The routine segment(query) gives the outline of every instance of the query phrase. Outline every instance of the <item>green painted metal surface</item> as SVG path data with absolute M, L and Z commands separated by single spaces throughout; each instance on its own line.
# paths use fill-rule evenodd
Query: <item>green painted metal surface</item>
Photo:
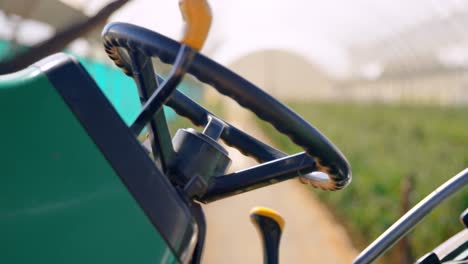
M 125 75 L 120 69 L 113 65 L 107 64 L 97 60 L 90 59 L 83 57 L 75 56 L 90 74 L 97 83 L 100 88 L 105 95 L 125 122 L 129 125 L 134 121 L 141 109 L 141 105 L 136 85 L 132 78 Z M 201 98 L 202 91 L 199 84 L 191 82 L 184 81 L 179 85 L 178 89 L 196 100 Z M 11 53 L 8 53 L 10 46 L 9 42 L 0 39 L 0 60 L 6 60 L 11 59 L 10 57 Z M 176 117 L 176 113 L 171 109 L 167 107 L 164 107 L 167 120 L 172 122 Z M 20 46 L 19 49 L 28 49 L 24 46 Z
M 0 263 L 175 263 L 177 260 L 160 235 L 152 225 L 126 188 L 47 79 L 36 70 L 30 68 L 12 75 L 0 76 L 0 119 L 2 123 L 0 136 Z
M 97 61 L 81 57 L 78 58 L 80 62 L 94 79 L 102 91 L 128 126 L 134 121 L 141 109 L 141 104 L 136 85 L 132 78 L 127 76 L 118 68 L 112 65 L 101 63 Z M 176 116 L 171 116 L 170 119 L 172 119 Z

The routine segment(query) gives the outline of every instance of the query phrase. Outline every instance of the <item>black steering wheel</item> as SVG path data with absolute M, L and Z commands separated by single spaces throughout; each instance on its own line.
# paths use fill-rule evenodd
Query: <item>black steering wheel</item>
M 337 147 L 314 127 L 293 111 L 262 90 L 238 75 L 199 53 L 195 52 L 190 62 L 185 66 L 186 71 L 205 83 L 213 87 L 220 93 L 233 99 L 240 105 L 256 114 L 261 119 L 270 123 L 280 132 L 288 136 L 294 143 L 303 148 L 305 152 L 289 156 L 259 141 L 227 123 L 220 137 L 229 145 L 238 149 L 244 154 L 255 158 L 261 162 L 276 160 L 281 160 L 285 164 L 292 164 L 296 167 L 289 169 L 301 174 L 305 174 L 311 171 L 318 171 L 328 174 L 327 178 L 310 176 L 301 177 L 302 181 L 306 180 L 312 186 L 326 190 L 338 190 L 344 188 L 351 180 L 351 169 L 349 163 Z M 113 23 L 106 26 L 102 34 L 105 49 L 109 56 L 126 74 L 143 83 L 142 76 L 146 74 L 143 66 L 138 69 L 138 65 L 149 64 L 144 62 L 142 58 L 158 57 L 163 63 L 174 64 L 180 50 L 186 47 L 178 42 L 150 30 L 126 23 Z M 179 114 L 191 120 L 195 125 L 204 126 L 208 124 L 211 116 L 215 116 L 179 92 L 175 91 L 170 93 L 162 102 L 172 108 Z M 149 81 L 149 85 L 157 85 L 158 80 L 153 72 L 149 75 L 153 75 L 154 81 Z M 160 144 L 166 144 L 162 141 L 166 135 L 160 135 Z M 158 89 L 152 88 L 153 93 Z M 148 94 L 143 97 L 149 98 Z

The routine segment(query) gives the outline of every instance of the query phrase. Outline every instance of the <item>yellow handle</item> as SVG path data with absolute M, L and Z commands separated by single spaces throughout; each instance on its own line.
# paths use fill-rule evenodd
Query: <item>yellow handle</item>
M 277 212 L 276 211 L 266 207 L 257 206 L 259 207 L 254 207 L 250 212 L 251 219 L 253 224 L 257 225 L 257 223 L 251 218 L 254 216 L 261 216 L 266 217 L 271 219 L 277 223 L 281 230 L 283 230 L 285 223 L 285 221 L 281 215 Z
M 186 45 L 189 46 L 197 51 L 201 49 L 206 39 L 211 25 L 212 17 L 211 10 L 207 1 L 205 0 L 179 0 L 179 7 L 181 11 L 183 18 L 185 22 L 184 35 L 181 42 Z

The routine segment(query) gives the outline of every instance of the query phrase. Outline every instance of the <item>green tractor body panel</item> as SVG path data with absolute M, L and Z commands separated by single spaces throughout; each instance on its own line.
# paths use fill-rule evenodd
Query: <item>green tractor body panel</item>
M 0 162 L 2 170 L 0 177 L 0 263 L 179 263 L 183 233 L 174 233 L 163 236 L 148 215 L 149 207 L 141 203 L 129 189 L 132 183 L 125 182 L 112 162 L 112 155 L 103 154 L 103 149 L 90 135 L 84 123 L 77 116 L 43 71 L 37 67 L 32 66 L 20 72 L 0 77 L 0 119 L 3 124 L 0 133 Z M 161 218 L 171 218 L 162 210 L 158 209 Z M 192 225 L 180 224 L 180 230 L 185 231 Z M 103 124 L 105 130 L 107 125 Z

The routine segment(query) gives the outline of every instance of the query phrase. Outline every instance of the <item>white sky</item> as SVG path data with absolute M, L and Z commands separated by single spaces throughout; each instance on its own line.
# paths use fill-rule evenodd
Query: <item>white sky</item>
M 348 55 L 348 49 L 351 45 L 369 42 L 401 31 L 405 28 L 436 16 L 445 16 L 456 10 L 467 6 L 467 0 L 290 0 L 209 0 L 214 16 L 212 29 L 202 53 L 206 54 L 223 64 L 228 64 L 239 58 L 257 50 L 268 48 L 283 49 L 297 53 L 314 64 L 321 66 L 329 73 L 336 76 L 346 75 L 350 69 L 350 59 Z M 129 22 L 154 30 L 173 38 L 179 38 L 182 26 L 182 21 L 178 6 L 178 0 L 134 0 L 112 16 L 111 20 Z M 84 6 L 85 12 L 92 13 L 109 0 L 61 0 L 64 2 Z
M 349 72 L 350 62 L 346 48 L 353 44 L 364 43 L 399 32 L 405 28 L 436 16 L 444 16 L 466 5 L 468 1 L 451 0 L 280 0 L 209 0 L 214 16 L 212 29 L 203 51 L 225 65 L 251 52 L 266 48 L 285 49 L 302 55 L 312 63 L 321 66 L 332 75 L 341 76 Z M 174 38 L 178 37 L 181 31 L 182 21 L 176 0 L 135 0 L 113 16 L 112 20 L 129 22 L 144 26 Z

